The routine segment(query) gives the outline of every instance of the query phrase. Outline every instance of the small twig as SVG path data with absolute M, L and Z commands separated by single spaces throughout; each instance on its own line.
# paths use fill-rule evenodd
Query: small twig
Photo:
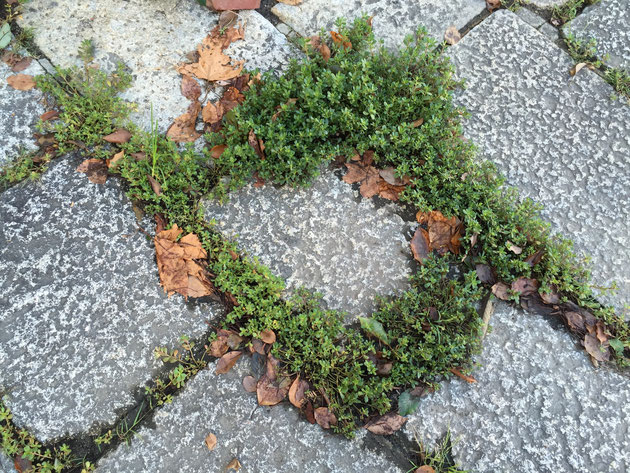
M 456 376 L 464 380 L 469 383 L 476 383 L 476 379 L 471 376 L 466 375 L 462 373 L 458 369 L 454 368 L 451 368 L 450 371 Z
M 482 337 L 481 335 L 482 341 L 485 337 L 489 326 L 490 319 L 494 312 L 494 297 L 491 293 L 487 300 L 484 311 L 483 316 L 482 323 L 483 321 L 482 328 Z

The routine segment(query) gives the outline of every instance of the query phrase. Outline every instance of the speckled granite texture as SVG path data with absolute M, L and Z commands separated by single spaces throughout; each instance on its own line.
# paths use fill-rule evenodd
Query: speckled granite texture
M 630 2 L 626 0 L 605 0 L 597 4 L 586 8 L 579 16 L 564 27 L 565 33 L 571 32 L 575 34 L 577 38 L 587 41 L 591 38 L 595 38 L 597 42 L 597 47 L 600 57 L 608 56 L 607 64 L 613 67 L 620 67 L 630 74 Z
M 354 316 L 370 314 L 374 306 L 374 295 L 384 295 L 406 288 L 411 261 L 408 239 L 412 229 L 396 212 L 393 203 L 377 209 L 372 201 L 360 198 L 350 185 L 343 182 L 332 171 L 326 171 L 307 189 L 277 188 L 269 185 L 259 188 L 249 185 L 240 191 L 232 194 L 227 204 L 222 206 L 212 201 L 205 202 L 206 218 L 216 220 L 219 229 L 230 235 L 238 235 L 237 240 L 244 250 L 257 257 L 276 274 L 286 279 L 289 289 L 303 286 L 321 292 L 329 308 L 345 310 Z
M 186 304 L 182 296 L 167 298 L 159 284 L 152 245 L 137 228 L 134 212 L 116 180 L 111 179 L 103 186 L 90 183 L 85 175 L 75 171 L 78 160 L 67 157 L 56 162 L 40 181 L 13 188 L 0 195 L 0 337 L 0 390 L 7 393 L 7 404 L 12 410 L 16 424 L 27 429 L 43 441 L 86 431 L 100 423 L 114 422 L 120 410 L 134 405 L 133 390 L 144 385 L 162 365 L 153 358 L 153 349 L 158 346 L 175 347 L 180 335 L 201 336 L 207 329 L 206 321 L 222 315 L 222 308 L 208 304 Z
M 630 471 L 630 378 L 613 372 L 609 368 L 595 369 L 563 327 L 553 330 L 542 316 L 526 314 L 501 303 L 490 321 L 493 328 L 484 341 L 483 354 L 478 357 L 481 367 L 473 373 L 478 383 L 471 384 L 457 378 L 443 384 L 441 390 L 422 400 L 418 410 L 403 428 L 411 436 L 417 432 L 428 443 L 446 433 L 449 426 L 454 442 L 453 455 L 468 469 L 476 473 L 547 473 L 570 472 L 623 473 Z
M 390 459 L 387 451 L 377 452 L 367 449 L 364 443 L 367 431 L 359 432 L 356 439 L 349 441 L 306 422 L 291 405 L 280 405 L 270 408 L 258 406 L 255 394 L 247 393 L 241 383 L 243 377 L 252 373 L 249 368 L 250 361 L 245 357 L 226 375 L 214 375 L 214 364 L 198 374 L 172 403 L 159 411 L 154 418 L 155 428 L 142 428 L 129 446 L 123 445 L 99 461 L 97 473 L 167 473 L 178 472 L 195 473 L 224 472 L 227 464 L 234 458 L 238 458 L 242 466 L 238 473 L 294 473 L 298 472 L 321 473 L 402 473 L 406 470 L 396 465 L 406 459 Z M 210 432 L 217 436 L 217 447 L 210 452 L 203 441 Z
M 0 166 L 9 162 L 19 155 L 20 149 L 31 150 L 36 148 L 33 139 L 34 126 L 37 122 L 40 116 L 45 110 L 39 101 L 42 94 L 35 89 L 28 91 L 15 90 L 7 84 L 7 78 L 15 74 L 4 62 L 0 61 Z M 36 63 L 32 63 L 26 70 L 19 72 L 20 74 L 37 75 L 43 72 L 42 68 Z
M 452 25 L 461 28 L 485 10 L 485 2 L 481 0 L 458 0 L 446 2 L 438 0 L 417 0 L 411 1 L 393 0 L 304 0 L 300 5 L 292 6 L 281 3 L 276 4 L 271 11 L 281 20 L 302 36 L 318 34 L 321 28 L 328 30 L 332 29 L 337 18 L 345 18 L 350 21 L 364 14 L 374 15 L 373 24 L 375 36 L 383 40 L 386 47 L 396 49 L 401 45 L 405 36 L 413 34 L 421 24 L 435 39 L 442 40 L 447 28 Z
M 610 100 L 611 87 L 593 72 L 585 68 L 572 78 L 569 73 L 573 63 L 567 54 L 549 42 L 547 38 L 508 11 L 502 10 L 495 13 L 448 51 L 460 76 L 466 79 L 466 89 L 458 94 L 457 101 L 469 110 L 471 117 L 465 124 L 465 133 L 479 148 L 479 157 L 495 162 L 509 183 L 519 188 L 523 195 L 545 205 L 542 216 L 553 224 L 553 229 L 574 240 L 579 251 L 592 256 L 594 281 L 604 287 L 616 279 L 620 289 L 616 297 L 611 299 L 619 307 L 630 301 L 630 216 L 630 107 Z
M 192 0 L 152 0 L 148 9 L 146 0 L 115 0 L 107 2 L 77 2 L 73 0 L 58 0 L 52 3 L 45 0 L 33 0 L 25 5 L 21 25 L 35 28 L 37 44 L 57 66 L 67 67 L 78 64 L 77 51 L 83 39 L 92 39 L 96 49 L 95 61 L 105 70 L 112 70 L 120 61 L 128 67 L 134 78 L 131 88 L 121 96 L 137 104 L 138 110 L 132 116 L 133 121 L 144 129 L 149 129 L 151 104 L 160 129 L 164 131 L 176 117 L 185 112 L 189 102 L 180 93 L 181 75 L 174 69 L 178 64 L 186 61 L 185 54 L 194 50 L 217 23 L 218 15 Z M 234 60 L 245 59 L 247 68 L 269 69 L 288 63 L 288 57 L 296 52 L 287 42 L 286 38 L 257 12 L 242 12 L 242 18 L 247 22 L 246 39 L 231 48 Z

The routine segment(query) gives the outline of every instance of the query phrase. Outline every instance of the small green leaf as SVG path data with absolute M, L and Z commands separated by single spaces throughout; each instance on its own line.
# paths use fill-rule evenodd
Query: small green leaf
M 369 318 L 359 317 L 359 319 L 362 329 L 387 344 L 389 344 L 389 339 L 381 323 L 373 319 Z
M 412 396 L 409 391 L 405 391 L 399 396 L 398 403 L 398 411 L 399 415 L 404 416 L 414 413 L 417 409 L 419 405 L 421 398 L 416 396 Z
M 610 345 L 615 351 L 618 356 L 622 356 L 624 349 L 624 344 L 618 339 L 610 339 L 609 342 Z

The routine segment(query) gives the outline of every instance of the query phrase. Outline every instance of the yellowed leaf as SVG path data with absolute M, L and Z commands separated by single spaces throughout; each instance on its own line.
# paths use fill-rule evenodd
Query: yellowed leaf
M 217 437 L 213 434 L 211 433 L 206 436 L 205 441 L 207 447 L 210 451 L 214 450 L 217 444 Z

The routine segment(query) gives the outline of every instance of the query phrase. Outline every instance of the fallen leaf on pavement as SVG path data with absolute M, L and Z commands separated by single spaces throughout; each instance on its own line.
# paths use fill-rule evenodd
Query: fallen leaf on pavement
M 181 91 L 182 95 L 192 101 L 196 101 L 200 97 L 201 93 L 201 88 L 196 80 L 189 76 L 185 75 L 182 78 L 181 87 Z
M 30 473 L 34 471 L 33 466 L 31 461 L 21 456 L 14 456 L 14 467 L 18 473 Z
M 131 133 L 125 129 L 117 129 L 116 131 L 110 134 L 103 137 L 103 141 L 104 140 L 110 143 L 119 144 L 125 143 L 129 141 L 131 137 Z
M 124 157 L 125 154 L 123 149 L 121 151 L 115 154 L 114 155 L 111 159 L 107 159 L 106 162 L 107 167 L 110 168 L 113 166 Z
M 329 429 L 331 425 L 336 425 L 337 421 L 336 417 L 333 412 L 332 412 L 326 407 L 320 407 L 314 410 L 314 417 L 316 421 L 321 427 L 325 429 Z
M 196 121 L 201 110 L 201 104 L 196 101 L 190 104 L 186 112 L 175 119 L 166 132 L 166 136 L 177 142 L 192 142 L 199 138 L 203 134 L 196 130 Z
M 518 293 L 522 296 L 528 295 L 537 292 L 539 285 L 537 279 L 530 279 L 525 277 L 521 277 L 511 283 L 511 290 L 516 293 Z
M 600 343 L 596 336 L 590 333 L 587 333 L 582 343 L 583 343 L 584 347 L 588 354 L 596 360 L 600 362 L 609 361 L 610 357 L 610 353 L 607 347 L 601 344 Z
M 257 388 L 257 380 L 252 376 L 247 376 L 245 377 L 244 377 L 242 382 L 244 389 L 248 392 L 253 393 L 251 392 L 256 392 Z
M 446 218 L 440 211 L 431 211 L 429 212 L 419 212 L 416 216 L 418 222 L 422 225 L 427 225 L 429 239 L 430 249 L 435 250 L 442 255 L 449 251 L 455 254 L 459 254 L 460 250 L 460 239 L 462 235 L 463 225 L 461 221 L 456 217 Z
M 97 184 L 103 184 L 106 182 L 108 175 L 108 167 L 105 161 L 95 158 L 91 158 L 83 161 L 76 169 L 76 171 L 86 174 L 90 182 Z
M 242 353 L 241 351 L 231 351 L 222 356 L 217 363 L 215 371 L 216 374 L 225 374 L 235 365 Z
M 445 40 L 449 45 L 453 45 L 457 43 L 461 39 L 461 35 L 456 26 L 452 25 L 452 26 L 448 27 L 445 33 L 444 38 Z
M 450 371 L 456 376 L 464 380 L 469 383 L 476 383 L 476 379 L 474 377 L 467 375 L 463 374 L 462 372 L 455 368 L 451 368 Z
M 424 465 L 415 470 L 414 473 L 435 473 L 435 469 L 432 467 L 428 465 Z
M 315 424 L 316 422 L 314 414 L 314 409 L 312 403 L 308 401 L 305 408 L 304 409 L 304 414 L 308 422 L 312 424 Z
M 311 36 L 308 43 L 313 49 L 315 51 L 319 52 L 322 56 L 325 61 L 329 60 L 331 56 L 331 52 L 330 49 L 324 41 L 322 41 L 320 37 L 316 35 L 317 36 Z
M 410 243 L 411 248 L 413 256 L 415 260 L 421 263 L 429 256 L 431 252 L 428 232 L 422 228 L 418 227 Z
M 231 58 L 222 52 L 231 42 L 244 38 L 244 31 L 242 25 L 240 28 L 230 27 L 221 34 L 221 31 L 217 25 L 212 31 L 197 48 L 199 59 L 197 63 L 181 65 L 177 69 L 178 72 L 184 75 L 194 76 L 200 79 L 211 81 L 229 80 L 238 76 L 243 69 L 244 61 L 240 61 L 233 64 Z
M 278 378 L 278 369 L 279 361 L 269 354 L 267 359 L 266 370 L 265 374 L 259 379 L 257 386 L 257 397 L 259 405 L 268 406 L 273 406 L 285 399 L 290 388 L 290 378 L 286 377 Z
M 219 337 L 211 343 L 209 351 L 211 356 L 218 358 L 222 357 L 229 349 L 227 341 L 227 337 Z
M 35 87 L 36 83 L 33 77 L 29 75 L 23 74 L 17 74 L 8 77 L 7 82 L 11 87 L 17 90 L 26 91 L 31 89 Z
M 161 283 L 165 291 L 169 296 L 176 292 L 186 297 L 201 297 L 214 294 L 214 287 L 205 268 L 194 260 L 205 260 L 208 256 L 195 233 L 184 236 L 179 242 L 176 241 L 183 231 L 174 224 L 172 228 L 158 233 L 154 239 L 159 274 Z
M 301 380 L 299 374 L 291 385 L 288 395 L 289 396 L 289 400 L 294 406 L 301 409 L 306 401 L 305 396 L 305 392 L 309 389 L 309 384 L 305 380 Z
M 573 66 L 570 71 L 570 75 L 573 76 L 575 76 L 580 70 L 586 66 L 587 66 L 587 63 L 585 63 L 581 62 L 583 63 L 578 63 Z
M 20 72 L 24 70 L 31 64 L 32 60 L 33 59 L 29 57 L 25 57 L 20 59 L 11 67 L 12 72 Z
M 206 447 L 207 445 L 208 450 L 212 451 L 216 447 L 217 441 L 217 437 L 213 434 L 211 433 L 206 436 L 205 441 Z
M 47 112 L 46 112 L 40 116 L 40 120 L 44 122 L 47 121 L 55 119 L 59 117 L 59 112 L 55 110 L 51 110 Z
M 366 423 L 365 428 L 369 431 L 377 435 L 390 435 L 399 430 L 403 425 L 407 419 L 394 412 L 390 412 L 386 414 L 373 419 Z
M 493 285 L 491 289 L 493 294 L 498 298 L 502 300 L 508 300 L 510 299 L 510 295 L 509 293 L 510 287 L 505 284 L 501 282 L 497 282 L 497 283 Z
M 241 468 L 241 465 L 238 459 L 236 458 L 235 458 L 230 461 L 230 463 L 226 466 L 226 470 L 230 470 L 231 469 L 237 471 Z
M 486 0 L 486 7 L 491 13 L 495 10 L 500 8 L 502 4 L 502 0 Z

